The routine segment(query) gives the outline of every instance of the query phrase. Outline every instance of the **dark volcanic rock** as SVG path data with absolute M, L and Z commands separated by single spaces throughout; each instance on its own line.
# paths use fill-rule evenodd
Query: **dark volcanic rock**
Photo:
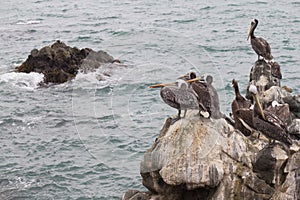
M 283 98 L 283 101 L 289 104 L 291 112 L 295 115 L 296 118 L 300 118 L 300 95 L 296 95 L 292 96 L 287 96 Z
M 121 199 L 122 200 L 147 200 L 151 198 L 149 197 L 151 197 L 149 192 L 142 192 L 135 190 L 130 190 L 125 193 L 123 195 Z
M 285 179 L 285 174 L 283 173 L 283 169 L 288 158 L 288 154 L 281 145 L 277 144 L 272 146 L 267 146 L 259 152 L 256 156 L 255 162 L 253 164 L 253 171 L 258 173 L 261 178 L 266 181 L 269 185 L 273 185 L 278 186 L 282 184 L 282 183 Z
M 60 41 L 56 41 L 53 45 L 44 47 L 39 50 L 33 49 L 25 62 L 20 65 L 16 70 L 18 72 L 23 72 L 28 73 L 33 72 L 44 73 L 44 82 L 47 83 L 51 82 L 54 83 L 61 83 L 65 82 L 74 78 L 78 72 L 82 67 L 82 63 L 86 60 L 88 60 L 84 66 L 84 71 L 86 71 L 91 65 L 93 70 L 98 67 L 103 63 L 110 63 L 114 60 L 113 57 L 102 51 L 96 52 L 89 48 L 79 49 L 75 47 L 71 47 Z

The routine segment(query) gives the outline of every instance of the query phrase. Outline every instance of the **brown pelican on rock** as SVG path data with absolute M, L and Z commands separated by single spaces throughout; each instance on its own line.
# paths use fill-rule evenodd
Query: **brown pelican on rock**
M 190 88 L 192 88 L 198 96 L 199 104 L 205 108 L 205 112 L 206 110 L 209 114 L 210 117 L 211 113 L 211 99 L 208 86 L 204 79 L 199 79 L 201 80 L 195 81 L 190 83 Z M 188 81 L 189 80 L 195 79 L 197 77 L 195 72 L 192 71 L 178 78 Z
M 226 118 L 226 115 L 221 112 L 220 109 L 219 97 L 217 91 L 212 84 L 213 82 L 213 77 L 211 75 L 207 75 L 206 80 L 207 85 L 208 87 L 211 100 L 211 117 L 215 119 Z
M 292 145 L 292 140 L 290 136 L 287 131 L 287 127 L 286 123 L 281 120 L 276 114 L 267 110 L 262 110 L 259 100 L 257 96 L 257 89 L 255 85 L 251 84 L 249 88 L 249 90 L 252 94 L 254 98 L 255 102 L 254 109 L 253 123 L 254 127 L 262 133 L 269 139 L 272 140 L 276 140 L 281 142 L 289 146 Z
M 271 66 L 271 73 L 273 77 L 280 79 L 282 79 L 282 73 L 281 75 L 280 65 L 276 62 L 274 62 L 270 61 L 269 63 Z
M 204 117 L 208 117 L 208 112 L 207 114 L 206 110 L 203 105 L 199 104 L 199 98 L 198 96 L 193 89 L 189 88 L 188 83 L 185 81 L 180 79 L 176 81 L 176 86 L 174 83 L 166 84 L 160 84 L 152 86 L 150 86 L 150 88 L 161 87 L 160 95 L 164 102 L 170 106 L 177 109 L 178 110 L 178 114 L 176 118 L 174 119 L 172 123 L 173 123 L 181 118 L 181 110 L 184 110 L 184 116 L 185 118 L 187 110 L 199 110 L 199 111 Z
M 253 49 L 257 54 L 258 56 L 258 61 L 261 55 L 265 60 L 272 60 L 273 58 L 272 53 L 271 55 L 271 50 L 270 46 L 266 40 L 262 38 L 254 36 L 254 32 L 258 24 L 258 20 L 257 19 L 253 19 L 255 20 L 251 22 L 251 25 L 249 31 L 247 40 L 250 38 L 251 45 Z
M 237 81 L 234 78 L 232 81 L 232 85 L 234 89 L 235 93 L 235 98 L 231 105 L 232 110 L 233 118 L 235 121 L 235 125 L 234 123 L 235 128 L 241 131 L 245 136 L 249 136 L 251 133 L 254 127 L 253 126 L 253 122 L 252 118 L 253 114 L 253 110 L 250 109 L 251 105 L 251 101 L 244 98 L 240 93 Z

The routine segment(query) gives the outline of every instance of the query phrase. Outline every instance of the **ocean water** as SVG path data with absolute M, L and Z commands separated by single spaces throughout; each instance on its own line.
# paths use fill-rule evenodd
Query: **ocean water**
M 151 1 L 95 1 L 33 0 L 25 1 L 9 0 L 0 3 L 0 39 L 1 43 L 0 58 L 0 131 L 0 199 L 119 199 L 126 190 L 133 189 L 144 190 L 139 172 L 139 165 L 145 151 L 155 140 L 166 118 L 170 115 L 174 115 L 178 112 L 164 104 L 160 98 L 158 90 L 147 88 L 152 84 L 174 81 L 177 77 L 191 70 L 203 75 L 211 74 L 214 78 L 214 85 L 219 94 L 221 110 L 228 115 L 230 111 L 230 104 L 234 97 L 230 82 L 233 78 L 237 79 L 244 95 L 247 84 L 250 70 L 257 57 L 246 40 L 250 22 L 254 17 L 260 20 L 255 34 L 264 38 L 269 42 L 275 60 L 280 63 L 283 76 L 282 85 L 287 85 L 293 88 L 295 94 L 299 94 L 300 83 L 299 60 L 300 28 L 300 4 L 297 0 L 288 2 L 281 0 L 273 2 L 265 1 L 200 1 L 180 0 L 176 1 L 166 0 L 157 2 Z M 44 77 L 36 73 L 24 74 L 13 73 L 14 68 L 24 61 L 32 49 L 50 45 L 58 39 L 70 46 L 81 48 L 89 47 L 95 50 L 105 50 L 115 58 L 119 59 L 128 67 L 117 67 L 103 66 L 95 72 L 85 74 L 81 73 L 73 80 L 64 84 L 40 88 L 38 84 Z M 111 73 L 110 77 L 98 78 L 105 72 Z

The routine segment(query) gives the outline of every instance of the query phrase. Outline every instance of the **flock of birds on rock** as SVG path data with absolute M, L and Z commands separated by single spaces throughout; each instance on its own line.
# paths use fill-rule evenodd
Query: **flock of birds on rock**
M 237 129 L 241 131 L 246 136 L 250 136 L 255 130 L 263 134 L 272 142 L 278 141 L 288 146 L 292 146 L 292 140 L 287 130 L 287 124 L 285 121 L 289 112 L 289 107 L 274 102 L 273 105 L 265 109 L 264 110 L 259 100 L 257 88 L 254 83 L 250 83 L 249 90 L 255 100 L 253 106 L 250 100 L 244 98 L 240 93 L 237 81 L 233 78 L 232 83 L 235 93 L 235 98 L 231 104 L 233 120 L 220 112 L 219 103 L 219 98 L 216 90 L 212 85 L 213 80 L 212 76 L 208 75 L 205 80 L 203 77 L 197 77 L 195 72 L 189 72 L 183 76 L 179 77 L 177 81 L 173 83 L 159 84 L 150 86 L 150 88 L 161 88 L 160 95 L 164 102 L 168 105 L 178 110 L 177 118 L 173 118 L 172 125 L 181 118 L 181 111 L 184 110 L 183 118 L 186 116 L 187 110 L 198 110 L 200 117 L 217 119 L 224 118 Z M 266 61 L 274 68 L 272 75 L 277 76 L 281 78 L 280 67 L 273 59 L 270 46 L 267 41 L 254 35 L 254 31 L 258 24 L 258 20 L 254 19 L 251 24 L 247 40 L 250 38 L 251 46 L 258 56 L 259 61 L 261 56 Z

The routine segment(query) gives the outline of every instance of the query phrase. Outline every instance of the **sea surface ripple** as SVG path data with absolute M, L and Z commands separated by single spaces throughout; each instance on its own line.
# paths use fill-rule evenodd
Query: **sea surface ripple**
M 214 85 L 219 93 L 222 112 L 229 114 L 233 94 L 230 81 L 234 78 L 238 80 L 243 94 L 247 85 L 250 70 L 257 57 L 246 40 L 250 22 L 254 17 L 260 20 L 255 34 L 264 38 L 270 43 L 275 60 L 280 63 L 283 76 L 282 85 L 287 85 L 293 88 L 295 94 L 299 93 L 300 83 L 299 60 L 300 28 L 300 3 L 296 1 L 220 1 L 209 2 L 184 0 L 172 1 L 96 1 L 34 0 L 24 1 L 8 0 L 1 3 L 0 10 L 0 40 L 2 47 L 0 51 L 0 113 L 0 199 L 119 199 L 124 192 L 129 189 L 146 190 L 142 186 L 139 171 L 139 165 L 147 148 L 153 143 L 167 117 L 176 114 L 176 110 L 165 105 L 159 97 L 159 90 L 149 89 L 149 85 L 162 82 L 171 82 L 181 75 L 193 69 L 200 75 L 212 74 L 214 78 Z M 20 74 L 13 72 L 15 67 L 25 60 L 32 49 L 50 45 L 57 40 L 65 41 L 66 45 L 105 51 L 123 62 L 128 67 L 112 68 L 106 66 L 87 74 L 81 73 L 73 80 L 65 84 L 39 87 L 38 83 L 44 78 L 38 73 Z M 103 78 L 103 73 L 111 75 Z

